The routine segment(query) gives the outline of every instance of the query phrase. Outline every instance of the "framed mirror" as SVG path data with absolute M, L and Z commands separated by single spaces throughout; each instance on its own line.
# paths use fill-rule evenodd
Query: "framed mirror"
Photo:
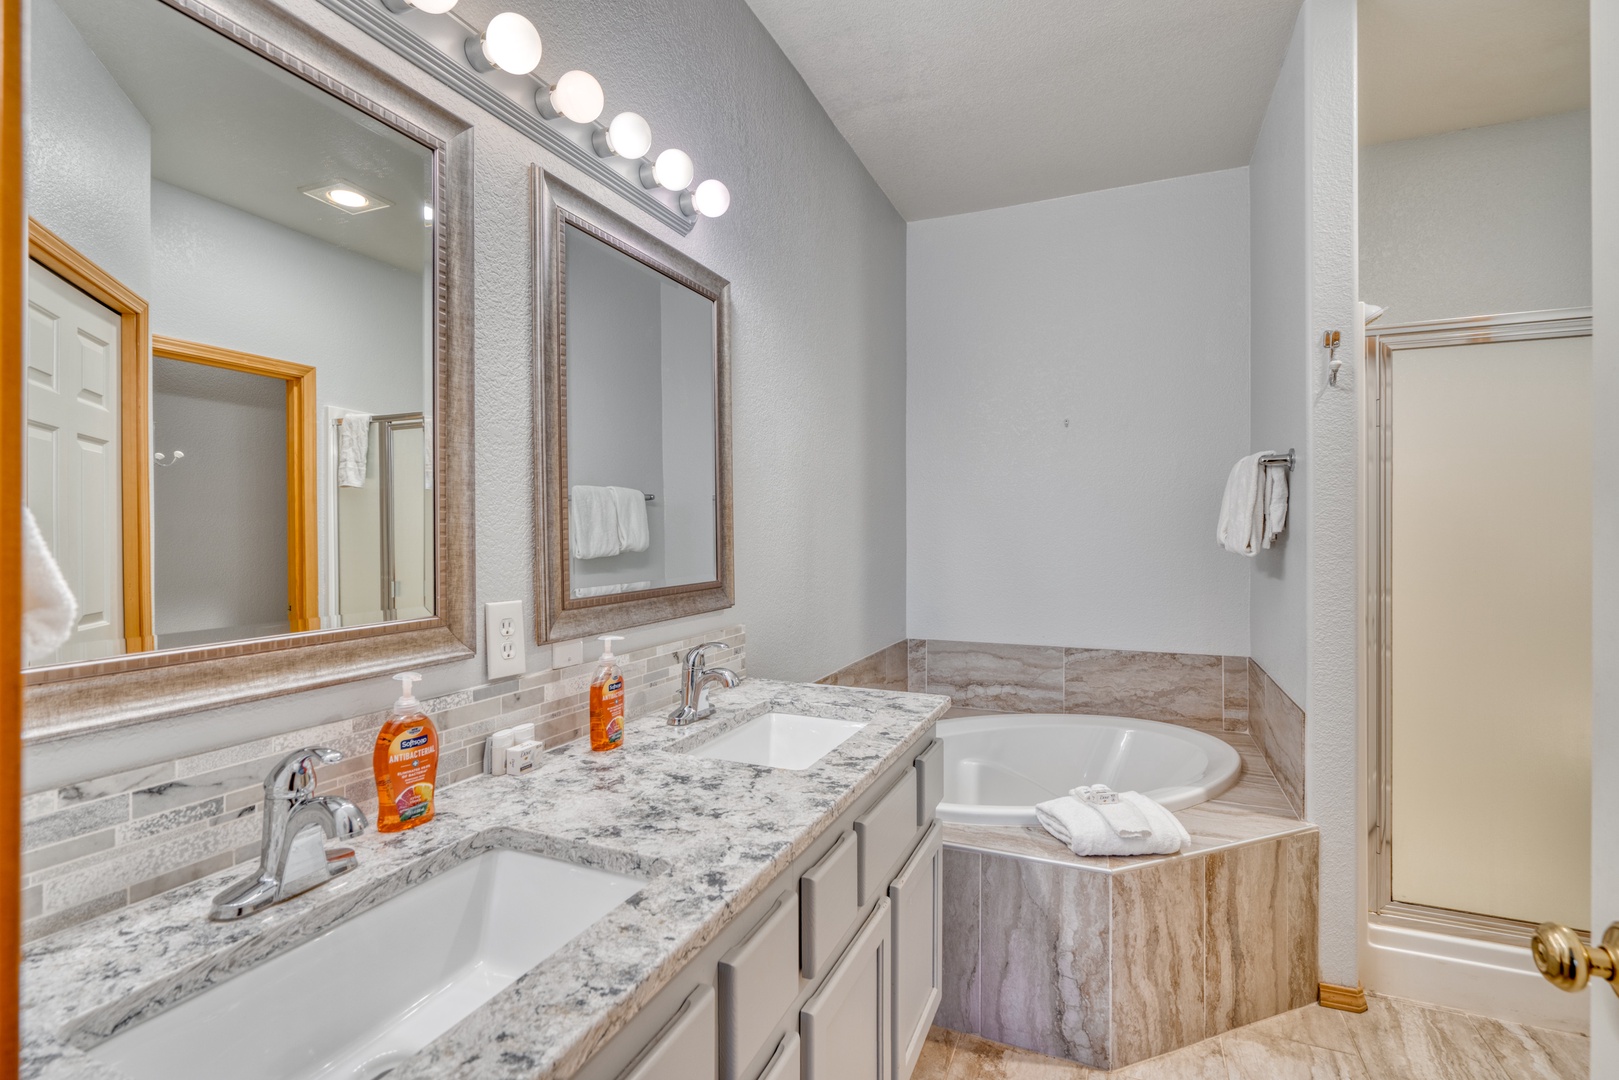
M 533 175 L 538 273 L 536 418 L 538 458 L 536 609 L 540 641 L 565 640 L 729 607 L 734 604 L 730 456 L 729 285 L 724 279 L 537 168 Z
M 231 19 L 193 0 L 32 0 L 29 133 L 25 169 L 29 241 L 24 502 L 67 591 L 65 638 L 39 646 L 28 659 L 28 728 L 32 737 L 187 712 L 473 654 L 470 386 L 470 127 L 263 0 L 230 0 Z

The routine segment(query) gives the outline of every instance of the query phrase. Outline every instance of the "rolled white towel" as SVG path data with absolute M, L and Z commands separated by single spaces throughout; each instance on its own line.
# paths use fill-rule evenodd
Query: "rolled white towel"
M 1121 801 L 1128 801 L 1143 813 L 1152 827 L 1152 833 L 1146 837 L 1124 839 L 1115 834 L 1094 805 L 1066 796 L 1035 805 L 1036 818 L 1044 828 L 1080 856 L 1172 855 L 1191 843 L 1189 835 L 1175 816 L 1151 800 L 1134 792 L 1119 793 Z
M 1285 530 L 1289 497 L 1289 483 L 1287 467 L 1280 463 L 1271 463 L 1265 466 L 1264 485 L 1264 516 L 1263 547 L 1269 549 Z
M 1257 554 L 1263 539 L 1264 523 L 1264 505 L 1262 499 L 1261 452 L 1240 459 L 1229 472 L 1217 526 L 1217 540 L 1226 550 L 1251 557 Z
M 1132 803 L 1124 800 L 1107 786 L 1097 785 L 1076 787 L 1069 792 L 1070 796 L 1089 805 L 1099 813 L 1116 835 L 1125 840 L 1145 838 L 1151 835 L 1152 828 L 1144 814 Z

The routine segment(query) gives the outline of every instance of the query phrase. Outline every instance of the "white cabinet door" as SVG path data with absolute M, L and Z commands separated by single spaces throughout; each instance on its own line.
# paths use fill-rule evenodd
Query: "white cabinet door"
M 688 997 L 677 1014 L 622 1075 L 621 1080 L 715 1080 L 717 1069 L 716 995 L 709 986 L 701 986 Z
M 799 1016 L 804 1059 L 803 1080 L 890 1080 L 892 1063 L 891 974 L 891 905 L 886 895 L 878 900 L 866 922 L 815 995 L 804 1006 Z
M 120 432 L 120 317 L 36 262 L 29 262 L 26 361 L 25 499 L 80 608 L 73 634 L 56 659 L 81 661 L 124 652 Z
M 908 1080 L 923 1047 L 942 996 L 942 826 L 936 822 L 888 890 L 892 904 L 894 1053 L 893 1075 L 896 1080 Z

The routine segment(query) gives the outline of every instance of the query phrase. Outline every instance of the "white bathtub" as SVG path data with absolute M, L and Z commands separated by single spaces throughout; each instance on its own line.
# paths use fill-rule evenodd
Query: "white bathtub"
M 1219 796 L 1238 781 L 1242 759 L 1233 747 L 1212 735 L 1167 723 L 1121 717 L 1048 714 L 1007 714 L 946 719 L 938 723 L 937 733 L 944 743 L 944 789 L 938 819 L 964 824 L 1035 825 L 1034 804 L 1065 794 L 1076 786 L 1102 783 L 1116 790 L 1138 790 L 1176 811 Z

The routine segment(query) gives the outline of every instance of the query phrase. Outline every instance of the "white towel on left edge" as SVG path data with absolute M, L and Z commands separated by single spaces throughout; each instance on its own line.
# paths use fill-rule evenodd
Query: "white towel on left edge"
M 1126 799 L 1143 812 L 1152 828 L 1151 835 L 1141 838 L 1124 839 L 1117 835 L 1093 806 L 1068 796 L 1037 804 L 1034 809 L 1039 823 L 1078 856 L 1116 855 L 1121 856 L 1174 854 L 1190 844 L 1190 836 L 1176 817 L 1157 803 L 1135 792 L 1120 792 L 1120 799 Z
M 31 663 L 48 659 L 70 638 L 78 612 L 76 601 L 58 565 L 48 547 L 29 508 L 24 506 L 22 515 L 24 588 L 22 639 L 25 661 Z
M 579 485 L 571 488 L 569 509 L 570 553 L 575 559 L 591 559 L 608 557 L 620 554 L 623 548 L 620 538 L 617 506 L 609 488 L 597 486 Z
M 1265 454 L 1255 453 L 1242 458 L 1229 472 L 1217 527 L 1217 540 L 1227 551 L 1251 557 L 1257 554 L 1263 538 L 1264 512 L 1260 458 Z
M 618 519 L 619 539 L 623 551 L 632 552 L 646 551 L 649 546 L 649 528 L 645 494 L 641 490 L 615 486 L 605 489 L 611 493 L 616 506 Z
M 1271 548 L 1285 528 L 1289 501 L 1289 483 L 1287 467 L 1280 463 L 1266 464 L 1263 483 L 1264 515 L 1263 548 Z
M 338 461 L 337 466 L 338 482 L 341 487 L 357 488 L 364 487 L 367 471 L 369 425 L 371 418 L 369 414 L 349 412 L 343 415 L 338 434 Z

